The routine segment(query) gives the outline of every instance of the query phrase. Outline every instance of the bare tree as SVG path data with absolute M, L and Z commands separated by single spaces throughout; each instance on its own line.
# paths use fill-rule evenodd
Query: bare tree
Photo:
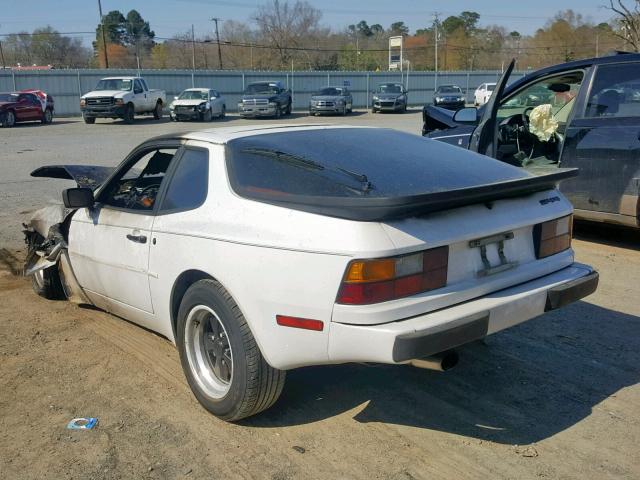
M 295 48 L 303 46 L 306 39 L 316 36 L 319 29 L 319 23 L 322 13 L 307 2 L 297 0 L 292 4 L 286 1 L 273 0 L 272 2 L 259 7 L 254 17 L 260 36 L 266 40 L 276 50 L 278 59 L 281 67 L 287 68 L 291 62 Z M 294 47 L 293 52 L 290 47 Z
M 614 35 L 622 39 L 636 51 L 640 51 L 640 0 L 635 0 L 633 6 L 629 7 L 621 0 L 609 0 L 611 6 L 605 7 L 612 11 L 618 16 L 617 21 L 620 27 L 620 32 L 613 32 Z

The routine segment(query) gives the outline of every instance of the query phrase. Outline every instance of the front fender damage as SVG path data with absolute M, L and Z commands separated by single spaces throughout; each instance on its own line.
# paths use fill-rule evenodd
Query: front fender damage
M 41 270 L 53 267 L 57 267 L 66 298 L 75 303 L 91 303 L 84 294 L 72 270 L 68 255 L 68 233 L 70 221 L 75 211 L 67 209 L 62 205 L 53 204 L 45 207 L 35 212 L 28 223 L 23 223 L 27 256 L 23 272 L 24 276 L 30 276 Z

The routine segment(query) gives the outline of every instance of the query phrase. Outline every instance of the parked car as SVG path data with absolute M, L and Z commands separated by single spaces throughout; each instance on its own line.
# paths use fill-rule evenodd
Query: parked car
M 474 95 L 474 102 L 475 106 L 480 106 L 485 104 L 491 96 L 496 86 L 496 83 L 483 83 L 475 90 Z
M 170 117 L 171 121 L 190 120 L 210 121 L 214 118 L 224 118 L 226 114 L 226 105 L 225 100 L 221 94 L 216 90 L 204 88 L 191 88 L 185 90 L 175 97 L 170 106 Z
M 434 93 L 434 97 L 433 102 L 434 106 L 441 107 L 453 110 L 457 110 L 465 106 L 465 94 L 459 86 L 455 85 L 440 85 Z
M 405 112 L 407 108 L 408 98 L 408 92 L 402 84 L 398 83 L 381 83 L 373 93 L 372 113 L 389 111 L 396 112 Z
M 556 188 L 556 183 L 575 174 L 571 169 L 540 176 L 475 153 L 391 129 L 326 126 L 267 126 L 262 128 L 246 127 L 221 128 L 154 138 L 135 148 L 117 168 L 69 165 L 40 167 L 31 176 L 75 179 L 79 186 L 63 191 L 64 208 L 50 206 L 36 213 L 25 231 L 29 252 L 25 270 L 40 295 L 92 304 L 163 335 L 177 344 L 186 378 L 197 399 L 207 410 L 226 420 L 238 420 L 272 406 L 282 390 L 286 370 L 303 366 L 352 362 L 374 362 L 446 369 L 456 363 L 451 349 L 554 310 L 595 291 L 599 275 L 590 266 L 575 263 L 571 242 L 571 205 Z
M 13 127 L 17 122 L 38 121 L 44 124 L 48 124 L 52 122 L 55 108 L 53 98 L 40 90 L 26 90 L 19 92 L 0 93 L 0 125 L 3 127 Z
M 637 138 L 640 125 L 640 104 L 631 90 L 637 89 L 640 95 L 640 54 L 617 54 L 608 56 L 571 62 L 550 67 L 531 73 L 507 86 L 511 68 L 505 72 L 488 104 L 478 109 L 469 108 L 450 114 L 425 107 L 423 133 L 427 136 L 482 153 L 533 171 L 547 171 L 563 167 L 580 168 L 580 176 L 562 184 L 561 190 L 574 205 L 577 218 L 594 221 L 613 223 L 640 228 L 640 145 Z M 534 106 L 529 105 L 532 96 L 545 98 L 544 103 Z M 532 123 L 532 117 L 545 121 L 546 131 Z
M 166 95 L 164 91 L 155 89 L 149 89 L 144 78 L 140 77 L 108 77 L 100 80 L 93 91 L 87 93 L 81 97 L 80 106 L 84 122 L 88 124 L 94 124 L 97 118 L 123 119 L 126 124 L 134 123 L 135 115 L 150 114 L 156 119 L 162 118 L 163 107 L 166 101 Z
M 312 95 L 309 102 L 309 115 L 318 115 L 322 113 L 329 113 L 345 115 L 352 112 L 353 99 L 349 90 L 345 87 L 336 86 L 334 87 L 330 86 L 322 89 Z
M 284 86 L 281 81 L 271 81 L 267 82 L 254 82 L 247 85 L 243 93 L 242 100 L 238 104 L 238 111 L 240 116 L 244 118 L 251 117 L 273 117 L 278 118 L 282 115 L 287 115 L 291 114 L 292 108 L 292 100 L 291 91 Z

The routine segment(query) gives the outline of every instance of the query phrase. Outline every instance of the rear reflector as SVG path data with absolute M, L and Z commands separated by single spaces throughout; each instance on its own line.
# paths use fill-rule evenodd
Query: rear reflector
M 445 286 L 447 279 L 448 255 L 448 246 L 444 246 L 417 253 L 381 259 L 361 260 L 353 260 L 348 266 L 336 300 L 339 304 L 363 305 L 383 302 L 413 295 Z
M 317 331 L 322 331 L 324 325 L 322 321 L 317 320 L 294 317 L 280 315 L 276 315 L 277 324 L 281 326 Z
M 541 259 L 561 252 L 570 248 L 571 244 L 573 217 L 570 215 L 550 221 L 535 225 L 533 231 L 533 236 L 536 258 Z

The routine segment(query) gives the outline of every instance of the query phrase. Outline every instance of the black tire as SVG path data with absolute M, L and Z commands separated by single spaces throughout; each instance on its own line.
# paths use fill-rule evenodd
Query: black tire
M 210 109 L 208 109 L 201 117 L 201 121 L 206 122 L 210 122 L 212 119 L 212 113 Z
M 15 114 L 12 110 L 8 110 L 4 115 L 1 120 L 2 127 L 7 128 L 11 128 L 16 125 L 14 124 L 16 123 L 15 118 Z
M 95 117 L 91 117 L 84 115 L 83 116 L 84 123 L 89 124 L 95 124 L 96 119 Z
M 372 107 L 371 112 L 373 114 L 377 113 L 377 111 L 374 107 L 373 109 Z
M 281 394 L 287 372 L 273 368 L 265 361 L 255 340 L 237 304 L 220 283 L 214 280 L 206 279 L 194 283 L 186 292 L 179 307 L 176 340 L 184 373 L 194 395 L 204 408 L 216 416 L 227 421 L 236 421 L 258 413 L 272 406 Z M 223 339 L 229 347 L 229 351 L 224 350 L 231 360 L 230 379 L 226 384 L 227 391 L 216 396 L 209 394 L 202 384 L 214 376 L 219 382 L 219 378 L 211 367 L 207 372 L 208 376 L 199 375 L 198 370 L 192 363 L 199 361 L 211 366 L 210 351 L 202 355 L 198 361 L 192 353 L 197 349 L 204 348 L 205 327 L 213 319 L 223 326 L 218 338 Z M 203 331 L 201 341 L 193 339 L 199 329 Z M 197 314 L 203 312 L 210 316 L 206 322 L 202 317 L 198 319 Z M 216 316 L 210 315 L 208 311 L 214 312 Z
M 226 105 L 223 105 L 222 108 L 221 112 L 218 118 L 220 119 L 224 119 L 226 116 Z
M 51 300 L 61 300 L 66 298 L 60 277 L 57 264 L 39 271 L 30 276 L 33 290 L 41 297 Z M 35 245 L 41 243 L 43 239 L 38 235 L 36 240 L 29 247 L 25 267 L 26 268 L 35 263 L 39 258 L 35 250 Z
M 123 117 L 124 123 L 128 124 L 132 124 L 134 121 L 135 114 L 134 107 L 130 102 L 126 107 L 125 112 Z
M 290 115 L 292 112 L 292 102 L 290 99 L 285 110 L 285 115 Z
M 42 124 L 51 124 L 53 120 L 53 113 L 51 109 L 48 108 L 43 112 L 43 116 L 41 120 Z
M 162 118 L 162 116 L 163 108 L 161 100 L 156 103 L 156 107 L 154 108 L 153 115 L 154 119 L 158 120 Z
M 279 119 L 281 115 L 281 109 L 280 105 L 277 105 L 276 108 L 274 116 L 277 119 Z
M 343 116 L 345 116 L 347 112 L 347 109 L 345 104 L 340 112 L 340 115 Z

